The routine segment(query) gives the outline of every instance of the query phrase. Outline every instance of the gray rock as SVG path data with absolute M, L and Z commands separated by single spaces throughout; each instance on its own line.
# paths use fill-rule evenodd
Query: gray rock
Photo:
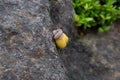
M 119 75 L 120 77 L 120 20 L 119 20 L 114 24 L 114 28 L 110 31 L 105 33 L 97 34 L 98 35 L 94 34 L 88 34 L 84 36 L 84 37 L 80 39 L 80 42 L 86 46 L 88 46 L 92 52 L 92 56 L 90 61 L 92 65 L 103 66 L 103 69 L 105 68 L 109 70 L 107 71 L 106 72 L 104 69 L 102 73 L 101 72 L 102 70 L 100 70 L 99 69 L 101 68 L 99 67 L 96 71 L 98 71 L 96 73 L 98 73 L 99 70 L 99 77 L 100 76 L 102 77 L 100 77 L 101 79 L 99 80 L 118 80 L 120 79 Z M 101 75 L 103 73 L 105 75 Z M 98 79 L 94 79 L 92 80 L 96 80 Z M 95 68 L 91 68 L 93 69 Z M 91 70 L 93 71 L 95 70 Z
M 71 6 L 71 1 L 67 0 L 59 0 L 57 1 L 51 0 L 53 1 L 48 0 L 4 0 L 0 1 L 0 80 L 69 80 L 67 75 L 66 74 L 66 69 L 61 59 L 60 58 L 53 40 L 53 36 L 52 31 L 57 28 L 56 26 L 58 22 L 53 22 L 54 19 L 50 16 L 54 14 L 53 7 L 57 8 L 58 11 L 62 18 L 58 21 L 62 21 L 62 27 L 67 26 L 65 25 L 70 25 L 70 22 L 68 22 L 72 17 L 72 12 L 71 14 L 72 7 L 69 8 L 69 6 L 70 4 Z M 56 6 L 55 2 L 58 3 Z M 67 10 L 68 7 L 69 9 L 70 10 Z

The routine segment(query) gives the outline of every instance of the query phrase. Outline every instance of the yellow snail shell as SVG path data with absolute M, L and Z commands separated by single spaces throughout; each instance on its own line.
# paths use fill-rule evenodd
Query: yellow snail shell
M 63 32 L 61 29 L 58 29 L 53 31 L 55 42 L 57 46 L 57 47 L 62 49 L 66 47 L 67 45 L 69 40 L 67 35 L 64 33 Z

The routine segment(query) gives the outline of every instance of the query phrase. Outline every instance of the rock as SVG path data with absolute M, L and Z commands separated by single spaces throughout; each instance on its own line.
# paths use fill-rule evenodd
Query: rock
M 50 80 L 69 80 L 67 75 L 66 74 L 66 69 L 61 59 L 60 58 L 53 40 L 53 36 L 52 31 L 57 28 L 57 25 L 60 24 L 60 26 L 58 27 L 65 29 L 64 31 L 69 31 L 64 27 L 68 27 L 67 28 L 71 26 L 71 19 L 73 14 L 72 10 L 71 1 L 67 0 L 2 0 L 4 1 L 0 1 L 0 80 Z M 58 19 L 58 15 L 62 17 Z M 58 11 L 58 14 L 53 12 Z M 71 7 L 68 6 L 70 5 Z M 56 16 L 57 18 L 54 17 Z
M 119 64 L 120 58 L 120 20 L 118 20 L 115 24 L 114 28 L 110 31 L 106 33 L 98 34 L 88 34 L 84 36 L 84 37 L 80 39 L 80 42 L 86 46 L 87 46 L 91 49 L 92 53 L 91 62 L 94 66 L 96 64 L 97 66 L 101 66 L 102 64 L 103 68 L 103 72 L 104 71 L 104 67 L 105 68 L 109 70 L 103 73 L 105 74 L 101 76 L 101 72 L 99 73 L 102 79 L 100 80 L 118 80 L 120 79 L 119 75 L 120 77 L 119 73 L 120 75 L 120 62 Z M 98 73 L 98 72 L 99 71 L 95 72 Z

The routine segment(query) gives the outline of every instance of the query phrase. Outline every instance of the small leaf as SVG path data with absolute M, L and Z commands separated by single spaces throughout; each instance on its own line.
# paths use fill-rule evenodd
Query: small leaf
M 99 26 L 98 32 L 100 33 L 104 32 L 104 29 L 100 27 Z
M 83 24 L 79 23 L 76 23 L 75 26 L 77 27 L 79 27 Z
M 109 26 L 105 26 L 103 27 L 104 31 L 108 31 L 112 28 Z
M 92 18 L 85 18 L 85 19 L 87 22 L 92 21 L 94 21 L 94 19 Z
M 79 16 L 76 14 L 74 14 L 74 21 L 77 22 L 80 20 Z
M 111 19 L 111 16 L 107 16 L 106 18 L 107 20 Z
M 86 3 L 84 7 L 86 11 L 88 8 L 88 4 Z
M 100 17 L 103 19 L 105 19 L 105 16 L 101 14 Z

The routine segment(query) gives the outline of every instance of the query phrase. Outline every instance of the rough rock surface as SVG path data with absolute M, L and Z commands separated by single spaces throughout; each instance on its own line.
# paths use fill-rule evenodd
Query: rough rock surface
M 71 13 L 67 13 L 72 11 L 72 7 L 69 6 L 70 3 L 71 5 L 71 1 L 67 0 L 0 0 L 0 80 L 67 80 L 68 78 L 66 75 L 66 69 L 59 56 L 55 45 L 53 40 L 53 36 L 52 31 L 57 28 L 56 24 L 54 23 L 57 23 L 61 24 L 65 26 L 68 24 L 70 25 L 70 21 L 69 21 L 72 16 Z M 61 20 L 57 19 L 57 15 L 53 15 L 55 11 L 60 14 L 61 14 Z M 57 22 L 55 22 L 52 20 L 60 20 Z M 67 11 L 67 8 L 71 8 L 69 9 Z

